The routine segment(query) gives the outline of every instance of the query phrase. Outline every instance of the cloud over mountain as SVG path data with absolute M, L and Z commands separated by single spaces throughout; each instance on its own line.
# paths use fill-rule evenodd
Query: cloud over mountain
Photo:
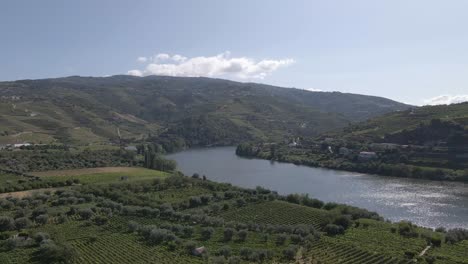
M 294 59 L 282 59 L 278 60 L 268 59 L 257 61 L 251 58 L 243 57 L 231 57 L 230 52 L 226 52 L 213 56 L 203 56 L 188 58 L 178 54 L 172 55 L 161 53 L 151 57 L 140 57 L 136 60 L 142 63 L 149 62 L 143 70 L 134 69 L 127 72 L 127 74 L 136 76 L 159 75 L 174 76 L 197 77 L 232 77 L 242 79 L 262 79 L 282 67 L 288 66 L 294 63 Z

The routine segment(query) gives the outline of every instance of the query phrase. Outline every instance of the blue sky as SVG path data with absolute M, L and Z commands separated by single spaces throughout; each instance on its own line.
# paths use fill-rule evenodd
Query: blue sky
M 412 104 L 439 103 L 468 100 L 468 1 L 396 0 L 315 1 L 311 0 L 298 1 L 250 0 L 224 1 L 219 0 L 153 1 L 84 0 L 76 1 L 51 0 L 31 1 L 2 1 L 0 11 L 0 80 L 57 77 L 73 75 L 102 76 L 117 74 L 165 74 L 179 76 L 204 76 L 265 83 L 288 87 L 348 92 L 382 96 Z

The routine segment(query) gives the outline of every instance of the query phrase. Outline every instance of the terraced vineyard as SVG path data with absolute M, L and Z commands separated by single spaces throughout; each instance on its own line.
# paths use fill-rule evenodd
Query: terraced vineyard
M 329 211 L 287 202 L 285 198 L 265 189 L 249 190 L 203 180 L 174 175 L 156 180 L 122 182 L 118 181 L 111 184 L 72 186 L 52 192 L 43 192 L 19 198 L 9 197 L 0 200 L 0 263 L 187 263 L 309 263 L 384 264 L 429 263 L 466 264 L 468 248 L 467 240 L 451 245 L 442 242 L 440 249 L 434 246 L 422 257 L 417 256 L 427 245 L 426 235 L 444 235 L 433 231 L 412 226 L 417 235 L 407 239 L 398 232 L 399 224 L 373 220 L 373 215 L 364 210 L 341 205 Z M 367 219 L 353 219 L 341 213 L 341 208 L 350 210 Z M 342 232 L 334 233 L 329 230 L 342 227 Z M 194 252 L 195 248 L 202 249 L 199 257 Z M 343 219 L 348 219 L 349 223 L 344 230 Z M 49 255 L 56 258 L 51 261 Z
M 313 244 L 311 250 L 307 254 L 306 258 L 324 263 L 328 263 L 332 264 L 337 263 L 344 263 L 349 264 L 353 263 L 368 264 L 398 264 L 409 263 L 411 260 L 400 258 L 385 254 L 382 254 L 378 252 L 373 252 L 364 250 L 347 243 L 341 243 L 337 240 L 326 237 Z
M 405 252 L 409 252 L 420 253 L 427 245 L 425 240 L 418 238 L 406 238 L 396 233 L 392 233 L 391 229 L 393 225 L 388 223 L 364 219 L 360 219 L 360 227 L 350 229 L 342 236 L 335 238 L 341 242 L 341 243 L 346 244 L 364 249 L 370 252 L 377 252 L 384 253 L 395 256 L 404 256 Z
M 468 264 L 468 241 L 466 240 L 453 245 L 444 244 L 441 248 L 434 248 L 428 251 L 427 255 L 432 258 L 436 259 L 436 263 L 459 264 Z
M 249 222 L 253 222 L 263 224 L 296 225 L 297 224 L 310 224 L 319 229 L 323 227 L 328 221 L 331 216 L 327 211 L 302 206 L 281 201 L 273 201 L 269 202 L 266 202 L 248 205 L 248 206 L 228 211 L 219 215 L 228 221 Z
M 137 240 L 135 236 L 131 234 L 122 234 L 118 233 L 98 237 L 96 241 L 90 243 L 89 239 L 80 239 L 74 240 L 71 244 L 77 248 L 80 253 L 80 256 L 78 260 L 79 263 L 203 263 L 202 259 L 193 258 L 177 251 L 173 252 L 161 247 L 151 247 Z

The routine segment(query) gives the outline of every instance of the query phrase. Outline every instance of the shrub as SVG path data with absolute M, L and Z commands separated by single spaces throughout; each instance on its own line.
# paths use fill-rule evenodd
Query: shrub
M 196 243 L 193 241 L 188 241 L 184 243 L 184 247 L 186 251 L 189 255 L 192 255 L 193 253 L 193 251 L 196 247 Z
M 337 225 L 342 226 L 345 230 L 352 225 L 352 223 L 351 216 L 347 215 L 340 215 L 335 219 L 333 223 Z
M 13 218 L 5 216 L 0 216 L 0 232 L 12 230 L 15 228 L 15 224 Z
M 97 225 L 103 225 L 107 223 L 108 222 L 108 218 L 104 216 L 100 215 L 96 215 L 93 219 L 93 222 Z
M 192 236 L 194 232 L 194 228 L 190 226 L 184 226 L 182 229 L 183 236 L 186 238 L 188 238 L 192 237 Z
M 251 250 L 253 249 L 247 248 L 241 248 L 239 252 L 241 257 L 246 260 L 249 260 L 249 258 L 253 251 Z
M 289 237 L 285 234 L 278 234 L 276 237 L 276 245 L 280 246 L 285 244 L 285 243 L 288 238 Z
M 50 237 L 48 233 L 40 232 L 36 233 L 33 237 L 33 239 L 34 239 L 36 243 L 40 243 L 44 241 L 49 239 Z
M 148 239 L 150 243 L 156 245 L 161 243 L 165 241 L 169 241 L 174 240 L 174 235 L 169 231 L 165 229 L 163 229 L 155 228 L 150 231 Z
M 417 237 L 418 235 L 418 233 L 416 227 L 410 222 L 404 221 L 402 221 L 398 223 L 399 234 L 406 237 Z
M 332 236 L 342 234 L 344 234 L 344 228 L 341 226 L 333 224 L 328 224 L 324 229 L 324 230 L 328 235 Z
M 66 245 L 58 245 L 51 241 L 49 239 L 47 243 L 42 243 L 39 249 L 36 254 L 37 259 L 44 263 L 73 263 L 77 255 L 76 251 L 72 248 Z
M 447 231 L 446 236 L 446 242 L 451 244 L 456 243 L 463 240 L 467 240 L 468 238 L 468 230 L 459 228 L 454 228 L 456 229 L 451 229 Z
M 234 229 L 230 228 L 225 228 L 223 233 L 223 237 L 224 241 L 231 241 L 233 236 L 235 232 Z
M 31 225 L 31 221 L 27 218 L 26 217 L 23 217 L 15 219 L 14 224 L 16 228 L 16 229 L 20 230 L 21 229 L 27 228 Z
M 91 218 L 94 214 L 94 212 L 89 208 L 86 208 L 78 210 L 78 213 L 81 218 L 87 220 Z
M 47 223 L 49 218 L 50 217 L 46 214 L 41 214 L 43 215 L 40 215 L 35 218 L 35 222 L 38 224 L 43 225 Z
M 230 256 L 231 256 L 231 252 L 232 252 L 230 247 L 228 246 L 224 246 L 220 248 L 218 252 L 218 255 L 223 256 L 227 258 Z
M 203 240 L 209 240 L 212 236 L 214 232 L 214 229 L 211 227 L 203 227 L 201 231 L 201 235 Z
M 291 245 L 285 249 L 283 250 L 283 254 L 286 259 L 290 260 L 294 260 L 297 252 L 297 246 Z
M 238 241 L 244 242 L 246 240 L 248 233 L 246 230 L 241 230 L 237 233 L 238 239 Z
M 228 259 L 228 263 L 231 264 L 240 264 L 241 262 L 241 258 L 238 256 L 232 256 Z
M 216 264 L 222 264 L 226 263 L 226 261 L 224 257 L 222 256 L 216 256 L 211 259 L 211 263 Z

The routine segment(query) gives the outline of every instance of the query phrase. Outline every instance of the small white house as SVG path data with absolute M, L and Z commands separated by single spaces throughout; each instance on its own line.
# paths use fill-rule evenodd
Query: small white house
M 18 148 L 23 147 L 30 146 L 33 144 L 27 143 L 26 142 L 24 143 L 13 144 L 14 149 L 15 148 Z
M 137 151 L 137 147 L 135 146 L 126 146 L 124 149 L 128 151 L 138 152 Z

